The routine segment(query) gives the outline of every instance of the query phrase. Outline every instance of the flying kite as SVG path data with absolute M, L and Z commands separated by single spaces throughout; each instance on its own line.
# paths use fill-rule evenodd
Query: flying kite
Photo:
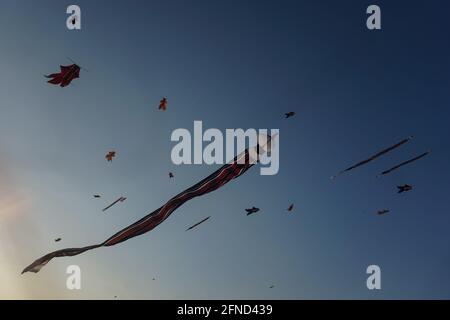
M 128 198 L 124 197 L 120 196 L 122 197 L 119 198 L 109 205 L 102 210 L 103 212 L 107 210 L 119 202 L 123 202 Z
M 208 220 L 211 216 L 207 216 L 209 217 L 205 218 L 199 222 L 193 225 L 186 230 L 187 231 L 188 231 L 195 228 L 196 227 L 201 224 Z
M 356 164 L 351 166 L 346 169 L 341 171 L 337 174 L 331 177 L 332 180 L 336 178 L 338 176 L 344 173 L 352 170 L 358 167 L 368 163 L 385 154 L 397 148 L 411 140 L 413 137 L 411 136 L 407 138 L 385 149 L 384 149 L 363 161 L 359 162 Z
M 399 194 L 405 192 L 407 192 L 413 189 L 413 187 L 411 185 L 405 184 L 406 185 L 398 186 L 397 185 L 398 191 Z
M 379 215 L 383 215 L 390 212 L 390 210 L 388 209 L 381 209 L 383 210 L 378 210 L 376 213 Z
M 172 172 L 169 172 L 169 178 L 174 178 L 174 176 Z
M 114 151 L 109 151 L 107 155 L 105 157 L 108 162 L 111 162 L 116 155 L 116 152 Z
M 291 111 L 292 112 L 285 113 L 285 117 L 286 119 L 294 116 L 296 113 Z
M 63 239 L 59 238 L 57 238 L 53 241 L 58 242 L 62 240 Z
M 247 216 L 258 212 L 259 210 L 260 212 L 260 209 L 253 206 L 253 207 L 249 209 L 245 209 L 246 213 L 247 211 Z
M 165 96 L 161 101 L 160 99 L 159 110 L 161 110 L 165 111 L 167 108 L 167 99 Z
M 428 155 L 431 151 L 427 151 L 427 152 L 408 160 L 401 163 L 387 170 L 382 172 L 379 176 L 388 174 L 393 171 L 405 165 L 409 164 L 418 160 Z
M 96 195 L 95 193 L 94 198 L 100 198 L 101 196 L 97 194 Z
M 291 212 L 293 210 L 294 204 L 292 204 L 288 207 L 287 211 Z
M 196 197 L 201 196 L 216 190 L 243 174 L 255 164 L 260 154 L 267 152 L 271 146 L 271 140 L 275 137 L 260 136 L 257 147 L 247 149 L 232 160 L 204 179 L 172 198 L 162 206 L 136 222 L 121 230 L 103 242 L 98 244 L 77 248 L 70 248 L 54 251 L 36 260 L 22 271 L 22 274 L 26 272 L 32 272 L 36 273 L 52 259 L 56 257 L 74 256 L 93 249 L 112 246 L 132 238 L 143 234 L 153 229 L 167 219 L 175 210 L 188 201 Z
M 81 69 L 77 64 L 71 64 L 73 65 L 63 66 L 61 64 L 60 69 L 61 69 L 60 73 L 54 73 L 46 76 L 44 77 L 49 78 L 51 79 L 47 82 L 52 84 L 59 85 L 62 87 L 66 87 L 70 84 L 73 79 L 79 78 L 79 74 Z
M 272 285 L 269 287 L 270 289 L 274 288 L 274 285 Z

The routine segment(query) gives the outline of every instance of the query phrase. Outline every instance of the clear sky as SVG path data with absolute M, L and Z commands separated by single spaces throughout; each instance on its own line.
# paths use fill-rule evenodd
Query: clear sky
M 448 40 L 448 1 L 375 1 L 382 9 L 382 31 L 368 31 L 365 10 L 373 1 L 199 1 L 45 1 L 3 0 L 0 5 L 0 298 L 41 299 L 141 299 L 250 298 L 254 299 L 367 298 L 450 298 L 450 260 L 449 205 L 450 173 L 449 126 L 450 44 Z M 42 255 L 56 249 L 96 244 L 165 203 L 168 199 L 219 168 L 215 165 L 172 165 L 170 133 L 176 128 L 192 129 L 194 120 L 202 120 L 205 128 L 280 128 L 280 172 L 275 176 L 261 176 L 255 168 L 215 192 L 186 203 L 153 231 L 113 247 L 102 248 L 71 258 L 56 258 L 37 274 L 20 274 L 23 268 Z M 331 182 L 330 175 L 412 134 L 415 139 L 388 155 Z M 70 64 L 68 56 L 87 69 L 67 88 L 49 85 L 43 75 L 58 71 L 59 64 Z M 65 24 L 67 5 L 77 3 L 82 9 L 82 31 L 68 31 Z M 430 149 L 431 155 L 388 176 L 377 179 L 379 171 Z M 366 268 L 373 263 L 382 269 L 382 290 L 370 292 L 366 287 Z M 82 290 L 67 291 L 65 269 L 73 263 L 82 269 Z M 103 214 L 100 209 L 123 194 L 129 199 Z M 210 214 L 212 218 L 193 232 L 184 229 Z M 407 183 L 415 186 L 412 191 L 398 196 L 395 186 Z M 170 102 L 166 112 L 156 110 L 159 101 L 165 95 Z M 113 163 L 107 163 L 103 157 L 111 149 L 118 151 Z M 261 207 L 260 213 L 246 217 L 244 209 L 253 206 Z M 373 212 L 387 207 L 392 211 L 381 217 Z M 284 120 L 284 112 L 295 111 L 296 117 Z M 296 205 L 292 214 L 285 211 L 291 202 Z M 176 178 L 168 179 L 168 171 L 174 172 Z M 104 197 L 94 200 L 96 192 Z

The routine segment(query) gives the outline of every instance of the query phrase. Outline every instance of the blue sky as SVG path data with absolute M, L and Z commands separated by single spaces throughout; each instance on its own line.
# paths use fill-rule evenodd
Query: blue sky
M 450 64 L 447 18 L 449 4 L 444 1 L 376 1 L 382 11 L 382 31 L 371 32 L 365 27 L 367 1 L 76 1 L 82 10 L 82 31 L 68 31 L 65 24 L 68 1 L 7 1 L 0 3 L 0 70 L 0 238 L 1 298 L 111 299 L 115 295 L 124 299 L 250 298 L 254 299 L 369 298 L 450 298 L 448 267 L 450 263 L 448 190 L 450 186 L 448 135 Z M 42 255 L 56 249 L 97 243 L 160 206 L 171 197 L 216 170 L 218 166 L 196 165 L 174 166 L 170 159 L 170 133 L 176 128 L 192 129 L 194 120 L 202 120 L 205 128 L 280 128 L 280 172 L 275 176 L 262 176 L 254 169 L 215 192 L 187 203 L 153 231 L 114 247 L 102 248 L 76 257 L 55 259 L 39 273 L 20 275 L 21 269 Z M 57 71 L 60 64 L 69 64 L 69 56 L 88 70 L 66 88 L 48 85 L 43 75 Z M 410 135 L 415 135 L 411 142 L 392 153 L 331 182 L 330 175 Z M 78 264 L 82 270 L 82 291 L 68 291 L 65 286 L 67 265 Z M 366 267 L 372 263 L 382 267 L 382 291 L 369 291 L 366 287 Z M 382 170 L 430 149 L 431 156 L 382 178 L 375 177 Z M 101 207 L 123 194 L 129 199 L 103 215 Z M 185 228 L 209 215 L 213 217 L 194 232 L 184 233 Z M 159 112 L 156 106 L 163 95 L 170 99 L 167 112 Z M 415 190 L 398 196 L 395 185 L 412 184 Z M 262 208 L 259 214 L 247 217 L 243 209 L 254 205 Z M 113 148 L 118 154 L 113 163 L 105 163 L 104 154 Z M 392 212 L 381 217 L 372 213 L 387 206 Z M 284 120 L 284 112 L 296 111 L 295 118 Z M 296 204 L 293 214 L 285 212 L 290 203 Z M 96 192 L 104 195 L 100 201 L 91 198 Z M 175 172 L 175 180 L 168 179 L 168 171 Z

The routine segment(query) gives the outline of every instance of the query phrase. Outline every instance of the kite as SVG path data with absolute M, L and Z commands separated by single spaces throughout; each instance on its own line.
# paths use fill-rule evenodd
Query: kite
M 100 198 L 101 196 L 97 194 L 96 195 L 95 193 L 94 198 Z
M 247 216 L 252 214 L 254 213 L 258 213 L 256 212 L 260 211 L 260 209 L 253 206 L 253 207 L 249 209 L 245 209 L 246 213 L 247 211 Z
M 287 112 L 289 113 L 285 113 L 285 117 L 286 119 L 292 117 L 297 113 L 293 112 Z
M 162 206 L 134 223 L 116 233 L 102 243 L 78 248 L 68 248 L 52 252 L 36 260 L 22 271 L 22 274 L 26 272 L 32 272 L 37 273 L 52 259 L 56 257 L 75 256 L 87 251 L 102 247 L 107 247 L 115 245 L 137 236 L 141 235 L 150 231 L 167 219 L 175 210 L 188 201 L 196 197 L 204 195 L 220 188 L 232 180 L 239 177 L 255 164 L 258 159 L 258 155 L 267 152 L 271 147 L 271 140 L 275 138 L 269 136 L 258 139 L 258 146 L 247 149 L 232 160 L 204 179 L 187 189 L 172 198 Z
M 111 162 L 116 155 L 116 152 L 114 151 L 109 151 L 107 155 L 105 157 L 109 163 L 110 162 Z
M 81 69 L 77 64 L 71 64 L 73 65 L 63 66 L 61 64 L 60 69 L 61 69 L 60 73 L 54 73 L 46 76 L 44 77 L 49 78 L 51 79 L 47 82 L 52 84 L 59 85 L 62 87 L 66 87 L 70 84 L 73 79 L 79 78 L 79 74 Z
M 411 163 L 424 157 L 428 155 L 431 151 L 427 151 L 427 152 L 408 160 L 401 163 L 387 170 L 382 172 L 379 176 L 388 174 L 393 171 L 403 166 Z
M 383 215 L 390 212 L 390 210 L 388 209 L 381 209 L 383 210 L 378 210 L 376 213 L 379 215 Z
M 397 185 L 398 191 L 399 194 L 405 192 L 407 192 L 413 189 L 413 187 L 411 185 L 405 184 L 406 185 L 398 186 Z
M 160 99 L 159 110 L 161 110 L 165 111 L 167 108 L 167 99 L 165 96 L 161 101 Z
M 169 178 L 174 178 L 174 176 L 172 172 L 169 172 Z
M 187 231 L 188 231 L 195 228 L 196 227 L 201 224 L 208 220 L 211 216 L 207 216 L 209 217 L 205 218 L 199 222 L 193 225 L 186 230 Z
M 274 288 L 274 285 L 272 285 L 269 287 L 270 289 Z
M 123 202 L 128 198 L 124 197 L 121 197 L 119 198 L 109 205 L 102 210 L 103 212 L 107 210 L 119 202 Z
M 287 211 L 291 212 L 293 210 L 294 204 L 292 204 L 288 207 Z
M 63 239 L 59 238 L 57 238 L 53 241 L 58 242 L 62 240 Z
M 346 169 L 331 177 L 332 180 L 336 178 L 338 176 L 344 173 L 352 170 L 358 167 L 368 163 L 385 154 L 397 148 L 411 140 L 413 137 L 411 136 L 407 138 L 379 152 L 365 160 L 362 161 L 354 165 L 353 165 Z

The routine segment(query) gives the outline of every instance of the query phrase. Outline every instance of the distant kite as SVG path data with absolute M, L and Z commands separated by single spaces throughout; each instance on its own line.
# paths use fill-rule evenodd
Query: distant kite
M 352 170 L 358 167 L 368 163 L 385 154 L 397 148 L 406 143 L 412 139 L 412 136 L 408 137 L 409 138 L 404 139 L 398 143 L 387 148 L 379 152 L 365 160 L 362 161 L 354 165 L 353 165 L 346 169 L 331 177 L 331 179 L 335 179 L 338 176 L 344 173 Z
M 172 172 L 169 172 L 169 178 L 174 178 L 174 176 Z
M 124 197 L 121 197 L 119 198 L 109 205 L 102 210 L 103 212 L 107 210 L 119 202 L 123 202 L 128 198 Z
M 160 99 L 159 110 L 161 110 L 165 111 L 167 108 L 167 99 L 165 96 L 161 101 Z
M 407 192 L 413 189 L 413 187 L 411 185 L 405 184 L 406 185 L 398 186 L 397 185 L 398 191 L 399 194 L 405 192 Z
M 379 176 L 388 174 L 393 171 L 405 165 L 409 164 L 418 160 L 426 156 L 431 152 L 429 151 L 420 155 L 408 160 L 401 163 L 387 170 L 382 172 Z
M 381 209 L 383 210 L 378 210 L 377 213 L 379 215 L 383 215 L 390 212 L 390 210 L 388 209 Z
M 285 118 L 289 118 L 294 116 L 296 113 L 294 112 L 287 112 L 289 113 L 285 113 Z
M 199 222 L 193 225 L 187 229 L 185 230 L 188 231 L 194 229 L 194 228 L 208 220 L 211 216 L 207 216 L 209 217 L 205 218 Z
M 59 238 L 57 238 L 53 241 L 58 242 L 62 240 L 63 239 Z
M 258 212 L 259 210 L 260 212 L 260 209 L 253 206 L 252 208 L 246 209 L 244 210 L 247 212 L 247 216 Z
M 108 162 L 111 162 L 116 155 L 116 152 L 114 151 L 109 151 L 108 154 L 107 153 L 105 157 Z
M 291 212 L 293 210 L 294 206 L 294 204 L 292 204 L 288 207 L 287 211 Z
M 121 230 L 105 241 L 99 244 L 78 248 L 69 248 L 56 251 L 48 254 L 38 259 L 24 269 L 21 273 L 32 272 L 36 273 L 52 259 L 56 257 L 73 256 L 80 254 L 86 251 L 102 247 L 112 246 L 132 238 L 143 234 L 153 229 L 167 219 L 175 210 L 188 201 L 196 197 L 201 196 L 216 190 L 228 183 L 230 181 L 240 176 L 253 166 L 257 160 L 259 154 L 266 153 L 270 149 L 271 139 L 270 137 L 261 139 L 265 142 L 250 149 L 247 149 L 236 157 L 230 162 L 226 164 L 210 175 L 196 184 L 177 195 L 171 199 L 161 207 L 129 226 Z
M 73 79 L 79 78 L 79 74 L 81 69 L 77 64 L 71 64 L 73 65 L 63 66 L 61 64 L 60 69 L 61 69 L 60 73 L 56 73 L 45 76 L 46 78 L 50 78 L 52 79 L 47 82 L 52 84 L 59 85 L 62 87 L 66 87 L 70 84 Z

